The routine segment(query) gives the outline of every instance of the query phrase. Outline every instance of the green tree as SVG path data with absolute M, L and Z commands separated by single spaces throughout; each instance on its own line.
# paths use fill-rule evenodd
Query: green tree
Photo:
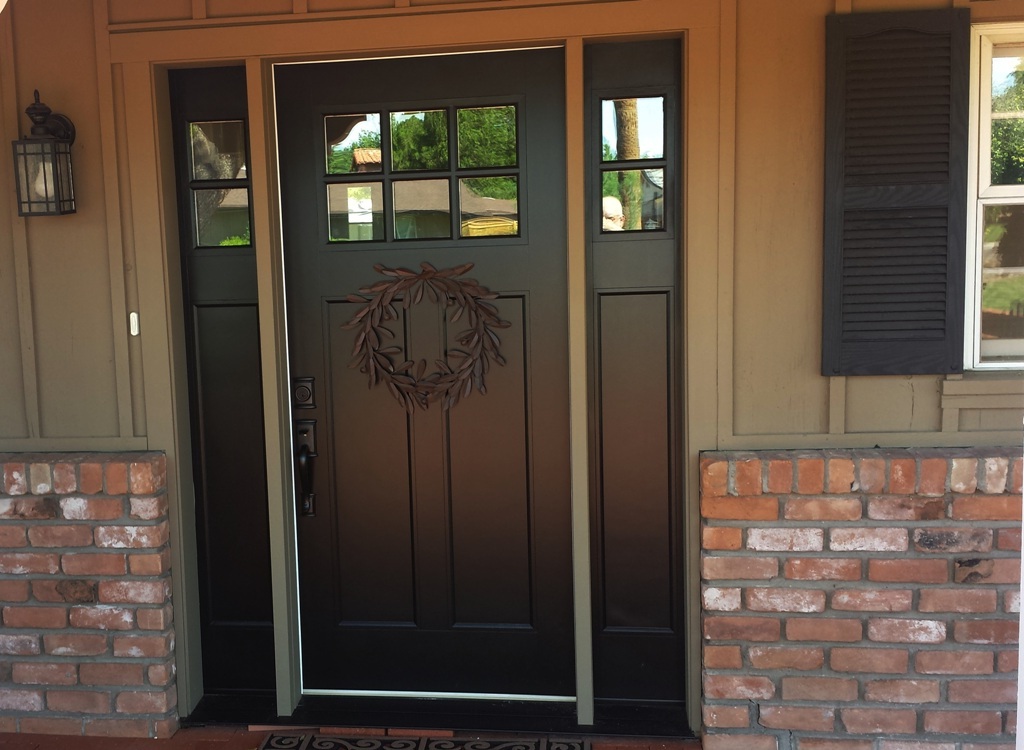
M 393 114 L 391 125 L 392 162 L 394 170 L 446 169 L 448 164 L 448 140 L 446 111 L 437 110 L 412 114 L 399 119 Z
M 1024 184 L 1024 70 L 1018 70 L 1011 73 L 1011 82 L 1002 93 L 993 97 L 992 108 L 991 176 L 993 184 L 1004 184 L 1017 185 Z
M 328 173 L 333 174 L 351 173 L 355 171 L 355 166 L 353 162 L 353 154 L 356 149 L 364 148 L 379 149 L 381 144 L 380 132 L 364 130 L 359 135 L 355 142 L 343 148 L 332 150 L 328 159 Z

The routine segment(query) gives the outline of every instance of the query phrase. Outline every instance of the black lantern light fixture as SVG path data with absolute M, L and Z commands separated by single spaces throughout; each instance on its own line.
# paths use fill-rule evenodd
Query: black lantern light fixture
M 69 118 L 64 115 L 52 112 L 48 106 L 40 102 L 38 89 L 34 93 L 35 102 L 25 110 L 33 124 L 29 135 L 13 142 L 14 165 L 18 199 L 18 212 L 19 216 L 59 215 L 76 213 L 70 148 L 75 139 L 75 127 Z

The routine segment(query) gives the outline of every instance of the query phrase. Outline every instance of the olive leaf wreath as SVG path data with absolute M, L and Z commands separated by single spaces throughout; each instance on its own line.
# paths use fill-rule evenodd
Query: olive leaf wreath
M 351 366 L 368 375 L 369 388 L 385 382 L 393 397 L 411 414 L 417 406 L 425 410 L 431 402 L 440 400 L 445 412 L 474 390 L 486 394 L 485 376 L 493 362 L 503 366 L 506 362 L 500 351 L 500 340 L 494 329 L 509 328 L 510 322 L 500 319 L 496 307 L 488 301 L 498 296 L 472 279 L 460 278 L 475 265 L 469 262 L 453 268 L 439 270 L 429 263 L 423 262 L 419 273 L 403 268 L 391 268 L 378 264 L 373 267 L 379 273 L 390 278 L 361 288 L 358 294 L 347 295 L 347 301 L 366 303 L 342 329 L 357 329 Z M 399 319 L 395 302 L 400 298 L 404 310 L 422 301 L 424 293 L 443 308 L 456 307 L 450 319 L 453 323 L 465 316 L 471 328 L 457 334 L 455 341 L 465 349 L 452 348 L 447 351 L 447 360 L 436 359 L 437 370 L 426 374 L 426 359 L 417 363 L 407 359 L 396 365 L 394 357 L 405 356 L 400 346 L 381 347 L 385 338 L 392 339 L 396 336 L 385 324 Z

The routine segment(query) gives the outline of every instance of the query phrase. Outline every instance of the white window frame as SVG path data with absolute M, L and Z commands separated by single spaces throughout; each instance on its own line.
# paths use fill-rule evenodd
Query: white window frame
M 991 65 L 995 47 L 1016 47 L 1024 56 L 1024 23 L 1000 23 L 996 24 L 980 24 L 972 26 L 970 106 L 970 124 L 968 190 L 964 357 L 965 370 L 1024 370 L 1024 338 L 985 342 L 986 356 L 1016 355 L 1013 360 L 983 362 L 981 332 L 982 236 L 984 226 L 983 211 L 987 204 L 1024 204 L 1024 186 L 991 186 Z

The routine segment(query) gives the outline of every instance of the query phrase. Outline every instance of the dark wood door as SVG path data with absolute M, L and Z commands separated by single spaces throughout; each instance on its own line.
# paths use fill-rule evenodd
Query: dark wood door
M 304 689 L 553 695 L 574 694 L 568 437 L 563 58 L 560 49 L 280 67 L 276 77 L 290 349 L 301 500 L 297 515 Z

